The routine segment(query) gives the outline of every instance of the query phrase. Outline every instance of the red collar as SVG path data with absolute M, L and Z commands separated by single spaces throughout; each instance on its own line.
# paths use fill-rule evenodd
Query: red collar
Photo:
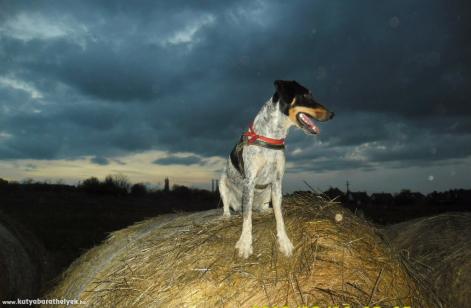
M 249 130 L 242 135 L 244 136 L 248 136 L 248 141 L 247 139 L 248 144 L 252 144 L 256 142 L 256 140 L 260 140 L 266 143 L 274 145 L 284 145 L 284 143 L 285 139 L 275 139 L 263 136 L 256 134 L 253 128 L 253 123 L 251 123 L 249 127 Z

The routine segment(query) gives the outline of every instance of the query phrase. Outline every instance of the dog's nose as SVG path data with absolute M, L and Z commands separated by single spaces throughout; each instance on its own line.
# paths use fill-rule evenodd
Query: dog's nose
M 328 119 L 332 119 L 335 115 L 335 113 L 333 112 L 330 113 L 330 118 Z

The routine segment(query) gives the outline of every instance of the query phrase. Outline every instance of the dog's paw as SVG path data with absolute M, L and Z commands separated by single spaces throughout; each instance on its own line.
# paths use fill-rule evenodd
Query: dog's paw
M 286 257 L 290 257 L 292 254 L 294 247 L 290 240 L 287 236 L 282 236 L 284 237 L 279 237 L 278 242 L 279 240 L 280 250 Z
M 235 248 L 238 249 L 240 257 L 245 259 L 249 257 L 253 252 L 252 243 L 252 241 L 244 238 L 240 238 L 238 242 L 236 244 Z
M 231 216 L 230 212 L 224 212 L 222 216 L 223 219 L 230 219 L 231 217 Z

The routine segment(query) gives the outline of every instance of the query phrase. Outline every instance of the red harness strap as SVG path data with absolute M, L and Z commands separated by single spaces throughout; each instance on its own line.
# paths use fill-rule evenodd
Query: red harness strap
M 248 138 L 247 140 L 248 144 L 253 144 L 256 140 L 260 140 L 266 143 L 274 145 L 284 145 L 284 143 L 285 139 L 275 139 L 263 136 L 256 134 L 253 128 L 253 123 L 251 123 L 249 127 L 249 128 L 248 132 L 244 133 L 243 136 L 247 136 Z

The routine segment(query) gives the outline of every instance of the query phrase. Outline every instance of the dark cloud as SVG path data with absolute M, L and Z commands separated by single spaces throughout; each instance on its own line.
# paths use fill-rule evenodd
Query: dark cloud
M 181 157 L 175 156 L 170 156 L 162 158 L 157 159 L 153 161 L 154 164 L 165 165 L 191 165 L 198 164 L 202 163 L 202 158 L 194 155 L 190 155 L 190 156 Z
M 293 131 L 288 138 L 289 151 L 299 148 L 297 154 L 288 154 L 288 160 L 297 164 L 292 170 L 310 169 L 323 171 L 356 168 L 375 168 L 377 163 L 395 163 L 405 166 L 462 158 L 471 155 L 469 144 L 471 129 L 470 81 L 471 77 L 471 11 L 467 1 L 364 1 L 357 3 L 335 0 L 322 2 L 302 1 L 224 1 L 189 2 L 185 1 L 141 1 L 137 3 L 122 1 L 0 2 L 0 159 L 25 158 L 48 159 L 95 155 L 96 159 L 155 149 L 196 154 L 186 158 L 171 156 L 157 163 L 199 164 L 203 156 L 226 155 L 263 103 L 272 95 L 274 79 L 295 79 L 309 87 L 318 99 L 338 115 L 333 121 L 321 125 L 321 136 L 314 138 Z
M 334 171 L 345 170 L 351 170 L 353 169 L 367 171 L 375 170 L 377 168 L 369 162 L 349 159 L 335 159 L 337 160 L 329 159 L 321 159 L 317 160 L 298 161 L 295 167 L 291 167 L 286 170 L 289 172 L 307 172 L 311 171 L 320 172 Z
M 103 165 L 107 165 L 109 164 L 109 160 L 104 157 L 98 156 L 96 156 L 92 158 L 91 157 L 90 161 L 95 164 L 105 166 Z
M 408 142 L 400 142 L 394 143 L 390 142 L 384 146 L 376 146 L 371 149 L 367 149 L 365 154 L 371 161 L 384 162 L 398 161 L 407 165 L 426 165 L 433 162 L 442 160 L 466 158 L 471 152 L 471 136 L 463 136 L 459 137 L 452 135 L 441 134 L 437 135 L 425 135 L 418 138 L 415 137 Z

